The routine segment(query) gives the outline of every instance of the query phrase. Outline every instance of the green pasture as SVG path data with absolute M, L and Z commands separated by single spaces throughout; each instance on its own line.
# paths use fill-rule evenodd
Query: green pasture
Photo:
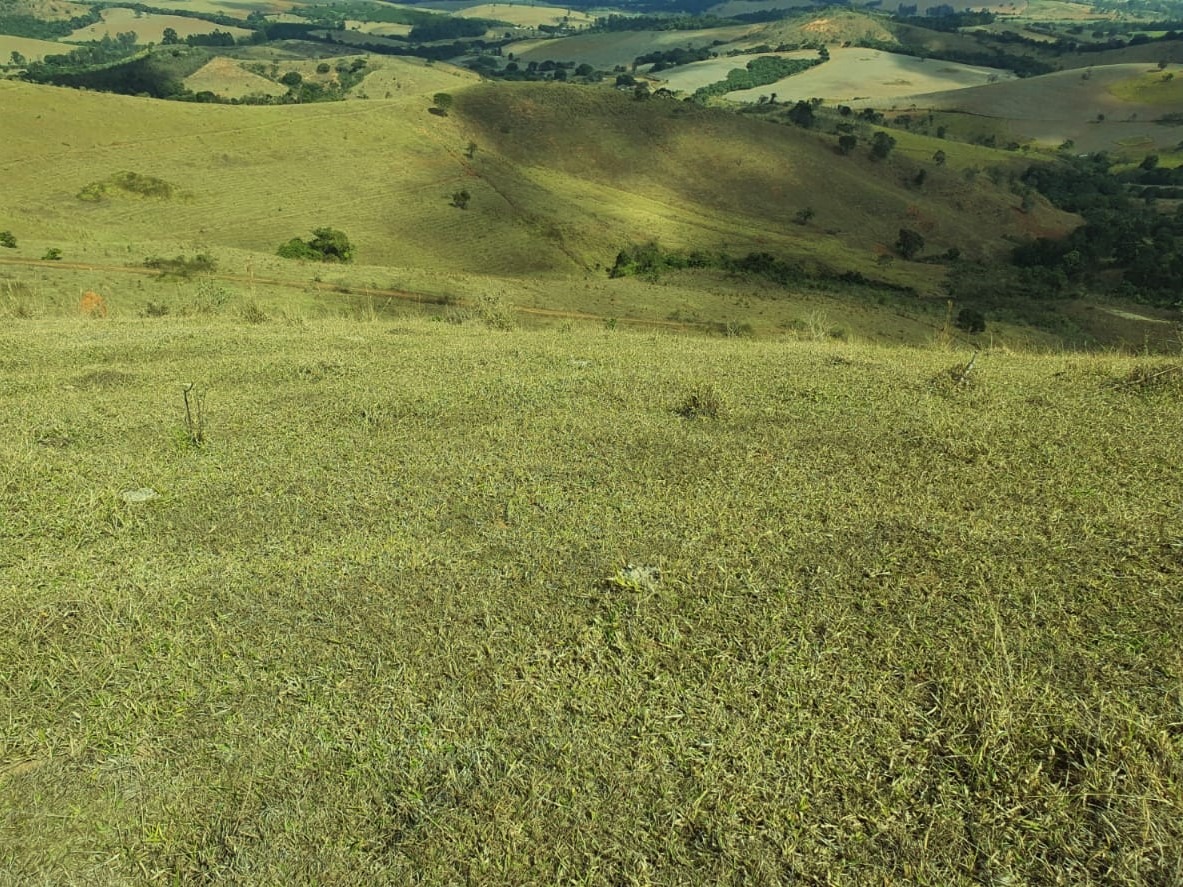
M 0 687 L 0 883 L 174 883 L 777 884 L 1172 883 L 1182 878 L 1183 760 L 1177 628 L 1183 615 L 1179 482 L 1182 372 L 1177 359 L 1018 353 L 955 348 L 891 349 L 848 342 L 707 340 L 574 321 L 547 331 L 512 331 L 494 297 L 447 322 L 383 315 L 334 318 L 255 310 L 84 319 L 50 312 L 30 294 L 32 316 L 6 315 L 0 336 L 0 646 L 5 667 Z

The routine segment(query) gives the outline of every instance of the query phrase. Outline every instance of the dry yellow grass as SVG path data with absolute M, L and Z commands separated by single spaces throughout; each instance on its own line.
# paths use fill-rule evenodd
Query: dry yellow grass
M 489 19 L 527 27 L 536 27 L 540 25 L 559 25 L 564 23 L 573 28 L 584 27 L 594 22 L 594 17 L 583 12 L 559 6 L 537 6 L 514 3 L 486 3 L 458 10 L 453 14 L 459 17 Z
M 163 39 L 163 33 L 166 28 L 174 29 L 180 38 L 195 34 L 206 34 L 218 30 L 240 37 L 250 35 L 250 30 L 187 17 L 149 13 L 138 13 L 132 9 L 113 7 L 102 10 L 103 20 L 99 23 L 79 29 L 67 37 L 67 41 L 80 42 L 96 40 L 108 35 L 114 37 L 118 32 L 136 32 L 139 44 L 160 43 Z
M 993 69 L 931 59 L 923 61 L 911 56 L 858 47 L 830 49 L 830 61 L 782 81 L 755 89 L 727 94 L 728 98 L 743 101 L 755 101 L 759 95 L 777 91 L 779 97 L 800 99 L 819 97 L 832 101 L 850 101 L 859 99 L 880 102 L 918 93 L 963 88 L 987 83 L 989 78 L 1013 79 L 1013 75 Z
M 250 95 L 281 95 L 287 92 L 287 87 L 252 72 L 245 70 L 238 61 L 226 57 L 216 56 L 184 81 L 186 87 L 194 92 L 208 91 L 227 98 L 240 98 Z
M 74 48 L 57 42 L 4 35 L 0 35 L 0 64 L 8 64 L 12 53 L 17 52 L 30 61 L 40 60 L 48 55 L 66 54 Z

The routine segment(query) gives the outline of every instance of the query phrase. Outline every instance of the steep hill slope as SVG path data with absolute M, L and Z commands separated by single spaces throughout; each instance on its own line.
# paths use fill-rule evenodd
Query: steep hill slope
M 762 246 L 838 269 L 873 270 L 889 279 L 936 282 L 938 267 L 879 268 L 878 251 L 893 243 L 901 226 L 921 226 L 935 253 L 955 246 L 971 257 L 993 256 L 1008 248 L 1004 238 L 1021 232 L 1034 221 L 1017 213 L 1017 197 L 985 183 L 967 183 L 958 175 L 932 166 L 923 189 L 909 185 L 919 166 L 915 160 L 894 156 L 881 163 L 870 158 L 866 147 L 843 158 L 836 150 L 834 137 L 670 100 L 638 101 L 618 93 L 535 84 L 499 84 L 474 87 L 457 96 L 456 112 L 498 162 L 542 184 L 567 205 L 594 206 L 595 227 L 589 231 L 590 245 L 611 249 L 604 237 L 656 238 L 675 246 L 746 249 Z M 1052 229 L 1072 224 L 1069 217 L 1041 207 L 1037 220 Z M 817 214 L 811 226 L 791 225 L 795 212 L 811 206 Z M 999 152 L 1000 163 L 1015 162 Z

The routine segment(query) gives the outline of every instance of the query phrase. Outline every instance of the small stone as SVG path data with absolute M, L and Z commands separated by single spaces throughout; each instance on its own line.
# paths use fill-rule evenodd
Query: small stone
M 124 491 L 121 495 L 124 502 L 129 503 L 138 503 L 148 501 L 156 498 L 160 495 L 152 488 L 142 488 L 138 489 Z

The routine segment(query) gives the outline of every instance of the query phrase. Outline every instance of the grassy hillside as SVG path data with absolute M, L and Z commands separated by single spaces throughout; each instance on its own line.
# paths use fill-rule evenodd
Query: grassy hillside
M 641 294 L 610 287 L 605 272 L 623 247 L 656 239 L 668 248 L 770 253 L 817 270 L 852 271 L 929 294 L 941 293 L 943 264 L 895 261 L 892 246 L 904 225 L 923 231 L 928 255 L 958 247 L 966 257 L 995 256 L 1011 248 L 1006 237 L 1067 230 L 1074 220 L 1040 203 L 1028 214 L 1018 212 L 1018 197 L 982 178 L 970 183 L 950 142 L 948 168 L 938 168 L 930 158 L 944 143 L 916 136 L 883 163 L 869 159 L 869 127 L 858 150 L 841 158 L 832 136 L 662 100 L 640 102 L 611 90 L 544 84 L 473 84 L 476 76 L 447 66 L 381 59 L 359 86 L 369 100 L 284 107 L 239 107 L 165 103 L 0 81 L 0 126 L 12 136 L 0 143 L 0 169 L 9 183 L 0 195 L 0 213 L 20 244 L 0 258 L 36 263 L 50 249 L 61 249 L 67 263 L 136 270 L 147 257 L 210 252 L 230 275 L 338 279 L 352 287 L 411 290 L 463 297 L 496 277 L 520 305 L 665 320 L 675 313 L 729 321 L 739 313 L 729 306 L 736 284 L 704 279 L 677 292 L 648 288 Z M 357 247 L 356 268 L 310 268 L 276 259 L 278 245 L 325 225 L 345 231 Z M 158 180 L 172 189 L 165 198 L 100 187 L 126 171 Z M 800 310 L 774 301 L 764 318 L 744 318 L 773 328 L 800 319 Z M 455 105 L 447 118 L 428 113 L 435 91 L 454 93 Z M 117 292 L 121 282 L 81 279 L 69 289 Z M 1017 162 L 1004 152 L 973 149 L 1001 166 Z M 467 210 L 457 209 L 450 197 L 462 188 L 471 195 Z M 808 225 L 793 224 L 794 216 L 810 207 L 815 213 Z M 920 168 L 928 173 L 923 189 L 912 182 Z
M 840 344 L 721 342 L 582 327 L 531 333 L 416 321 L 315 320 L 288 318 L 7 319 L 0 344 L 0 654 L 6 666 L 0 688 L 0 883 L 523 883 L 760 884 L 1177 884 L 1183 835 L 1183 673 L 1176 640 L 1183 611 L 1183 516 L 1178 499 L 1183 382 L 1180 361 L 984 352 L 960 384 L 952 374 L 968 354 Z M 186 434 L 183 384 L 204 398 L 201 447 Z
M 896 102 L 902 107 L 912 103 L 921 108 L 953 110 L 1002 122 L 1012 138 L 1031 139 L 1052 146 L 1071 138 L 1081 151 L 1119 150 L 1124 141 L 1137 140 L 1144 148 L 1172 148 L 1183 136 L 1183 126 L 1154 122 L 1164 115 L 1183 112 L 1183 95 L 1172 81 L 1163 81 L 1164 74 L 1178 75 L 1179 68 L 1148 72 L 1146 65 L 1124 64 L 1063 72 L 924 95 L 914 95 Z
M 984 183 L 968 183 L 951 171 L 932 169 L 924 189 L 908 187 L 916 162 L 902 157 L 876 163 L 865 148 L 847 157 L 837 156 L 834 137 L 671 101 L 638 102 L 615 93 L 538 85 L 497 84 L 477 87 L 457 96 L 456 112 L 478 135 L 474 138 L 526 175 L 546 176 L 550 189 L 575 195 L 588 184 L 612 189 L 613 199 L 590 204 L 597 220 L 612 220 L 611 236 L 619 237 L 621 226 L 635 239 L 657 238 L 672 245 L 717 249 L 723 243 L 738 251 L 761 246 L 836 268 L 850 268 L 929 290 L 943 272 L 938 266 L 907 263 L 884 265 L 879 258 L 903 225 L 921 223 L 935 253 L 955 245 L 973 256 L 990 256 L 1008 248 L 1002 238 L 1030 222 L 1017 216 L 1015 196 Z M 804 206 L 812 206 L 817 214 L 810 228 L 786 223 Z M 1043 218 L 1050 226 L 1069 224 L 1068 217 L 1042 207 Z M 1003 152 L 994 152 L 1000 164 L 1015 162 Z

